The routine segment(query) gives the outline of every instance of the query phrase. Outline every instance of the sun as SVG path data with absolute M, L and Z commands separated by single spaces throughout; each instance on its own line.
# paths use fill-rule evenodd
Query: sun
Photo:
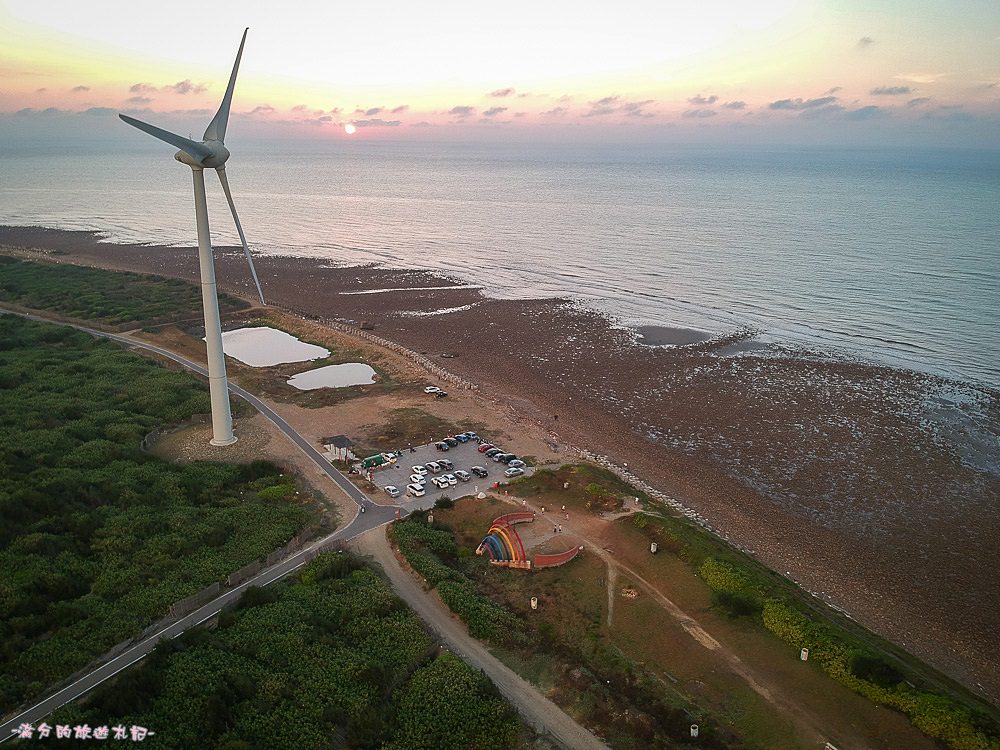
M 348 123 L 344 126 L 344 130 L 347 135 L 353 135 L 356 131 L 356 127 L 353 123 Z

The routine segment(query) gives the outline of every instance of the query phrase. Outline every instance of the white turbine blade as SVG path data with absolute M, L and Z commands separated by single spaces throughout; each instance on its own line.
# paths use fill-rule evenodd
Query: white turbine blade
M 219 109 L 212 121 L 206 130 L 204 136 L 204 140 L 216 140 L 220 142 L 224 142 L 235 84 L 248 29 L 246 28 L 243 35 L 233 68 L 228 86 Z
M 220 166 L 217 170 L 218 175 L 233 216 L 235 223 L 248 263 L 255 284 L 262 304 L 266 304 L 245 237 L 231 193 L 225 168 Z
M 212 154 L 211 150 L 202 144 L 120 113 L 119 118 L 126 123 L 180 149 L 188 154 L 199 163 Z

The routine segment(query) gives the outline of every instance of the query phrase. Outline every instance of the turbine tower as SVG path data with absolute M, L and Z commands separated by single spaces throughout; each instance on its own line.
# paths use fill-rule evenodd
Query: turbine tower
M 265 304 L 260 285 L 231 193 L 224 165 L 231 154 L 224 143 L 236 79 L 248 29 L 245 29 L 224 97 L 218 111 L 206 130 L 200 143 L 119 113 L 120 118 L 126 123 L 180 149 L 175 155 L 176 160 L 191 167 L 193 175 L 195 211 L 197 230 L 212 413 L 213 436 L 211 445 L 224 446 L 237 442 L 233 432 L 222 338 L 221 325 L 207 207 L 204 174 L 204 168 L 214 168 L 218 175 L 235 223 L 261 303 Z

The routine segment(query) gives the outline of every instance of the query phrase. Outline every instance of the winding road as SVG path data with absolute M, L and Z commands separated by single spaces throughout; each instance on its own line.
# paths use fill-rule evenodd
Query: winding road
M 407 512 L 397 507 L 376 504 L 326 461 L 310 443 L 262 400 L 230 381 L 228 390 L 249 403 L 275 425 L 301 450 L 358 506 L 355 515 L 347 525 L 313 543 L 222 594 L 193 612 L 169 624 L 77 680 L 0 725 L 0 744 L 14 737 L 22 724 L 34 725 L 63 705 L 81 696 L 150 653 L 162 639 L 172 639 L 218 614 L 225 605 L 235 602 L 249 586 L 265 586 L 297 570 L 325 549 L 372 531 L 359 544 L 359 550 L 372 556 L 383 567 L 396 593 L 437 633 L 453 652 L 487 675 L 529 724 L 567 748 L 605 748 L 603 743 L 493 656 L 401 567 L 389 549 L 384 533 L 372 530 L 386 525 Z M 163 348 L 127 335 L 109 333 L 79 325 L 0 307 L 0 314 L 11 314 L 38 322 L 68 326 L 93 336 L 107 339 L 163 357 L 207 378 L 207 369 L 194 361 Z

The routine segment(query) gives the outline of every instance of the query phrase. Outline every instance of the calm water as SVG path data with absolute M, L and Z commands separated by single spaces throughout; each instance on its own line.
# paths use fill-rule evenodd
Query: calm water
M 230 330 L 222 332 L 223 350 L 225 354 L 253 367 L 268 367 L 283 363 L 302 362 L 329 357 L 330 351 L 317 345 L 306 343 L 283 331 L 267 327 L 253 327 Z
M 1000 385 L 1000 152 L 753 151 L 748 149 L 604 148 L 374 144 L 357 141 L 317 144 L 234 142 L 229 174 L 251 243 L 261 252 L 303 255 L 334 264 L 370 262 L 445 272 L 502 297 L 568 295 L 630 323 L 666 324 L 722 333 L 747 324 L 763 329 L 766 338 L 838 349 L 868 359 Z M 48 146 L 0 151 L 0 223 L 101 230 L 114 240 L 178 244 L 195 242 L 189 173 L 173 160 L 170 148 L 138 136 L 113 149 L 99 143 L 78 144 L 53 154 Z M 217 243 L 237 244 L 221 191 L 213 184 L 209 197 Z

